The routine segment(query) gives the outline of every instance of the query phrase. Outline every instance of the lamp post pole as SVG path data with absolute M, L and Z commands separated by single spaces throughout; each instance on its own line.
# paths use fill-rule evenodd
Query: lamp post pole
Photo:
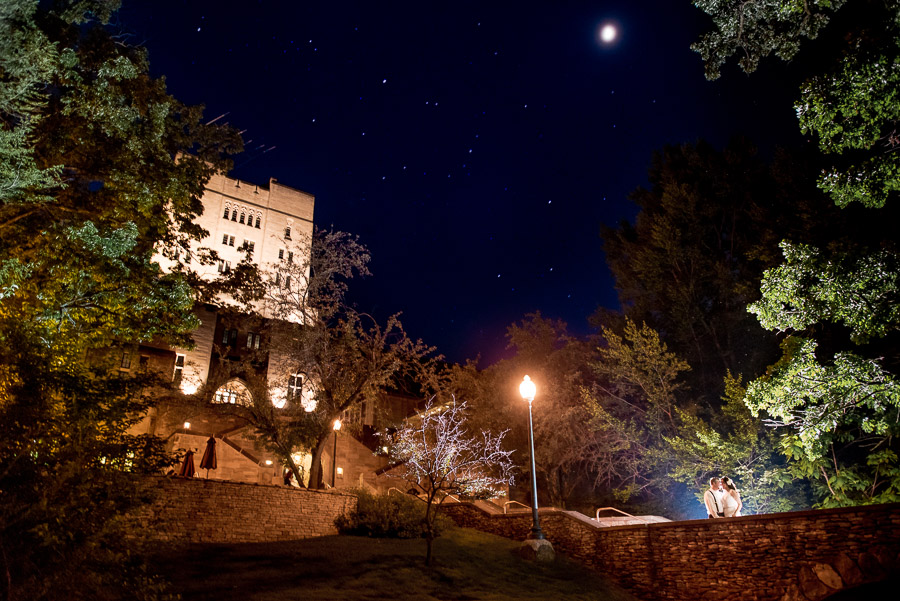
M 532 405 L 536 392 L 536 387 L 527 374 L 520 385 L 520 393 L 524 400 L 528 401 L 529 419 L 529 436 L 531 455 L 532 497 L 532 502 L 533 524 L 530 536 L 531 539 L 543 540 L 545 538 L 540 526 L 538 510 L 538 506 L 536 474 L 532 410 Z
M 336 458 L 337 442 L 338 434 L 340 430 L 342 425 L 340 420 L 336 419 L 333 424 L 334 436 L 333 456 L 332 475 L 332 488 L 336 488 Z

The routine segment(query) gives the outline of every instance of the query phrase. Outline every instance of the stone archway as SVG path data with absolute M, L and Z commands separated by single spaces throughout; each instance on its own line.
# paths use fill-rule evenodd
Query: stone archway
M 796 581 L 792 583 L 780 601 L 812 601 L 850 599 L 855 599 L 863 589 L 882 590 L 878 587 L 888 586 L 884 590 L 896 591 L 897 580 L 900 579 L 900 555 L 897 551 L 880 545 L 862 553 L 854 560 L 842 552 L 827 563 L 819 563 L 803 566 L 798 573 Z

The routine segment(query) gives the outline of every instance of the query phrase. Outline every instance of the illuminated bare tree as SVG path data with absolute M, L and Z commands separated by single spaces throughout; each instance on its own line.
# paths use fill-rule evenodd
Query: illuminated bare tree
M 390 451 L 391 457 L 398 465 L 399 476 L 422 491 L 427 505 L 424 521 L 427 546 L 426 565 L 431 564 L 433 542 L 438 533 L 435 527 L 435 521 L 441 506 L 450 494 L 460 494 L 476 498 L 491 498 L 506 495 L 505 486 L 513 484 L 511 451 L 504 450 L 501 443 L 507 431 L 495 436 L 488 431 L 474 432 L 467 427 L 465 402 L 457 403 L 455 397 L 442 404 L 436 403 L 433 396 L 422 413 L 410 419 L 394 434 Z

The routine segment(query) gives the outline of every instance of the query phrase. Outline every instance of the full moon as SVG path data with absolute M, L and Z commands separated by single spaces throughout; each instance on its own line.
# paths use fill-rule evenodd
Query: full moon
M 605 43 L 609 43 L 615 40 L 618 35 L 618 30 L 614 25 L 610 24 L 606 24 L 601 28 L 600 33 L 600 39 Z

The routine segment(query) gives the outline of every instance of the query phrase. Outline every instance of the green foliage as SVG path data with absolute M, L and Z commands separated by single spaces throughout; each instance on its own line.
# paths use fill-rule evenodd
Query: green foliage
M 376 495 L 365 489 L 356 489 L 351 492 L 358 497 L 358 505 L 356 511 L 336 517 L 335 524 L 341 534 L 382 538 L 424 538 L 426 531 L 425 521 L 426 505 L 421 499 L 411 495 L 389 494 Z M 434 523 L 438 535 L 453 522 L 441 515 Z
M 240 149 L 240 138 L 229 128 L 203 125 L 201 108 L 184 106 L 166 93 L 164 82 L 149 77 L 145 52 L 111 37 L 103 23 L 119 5 L 115 0 L 47 2 L 8 0 L 0 3 L 0 368 L 0 559 L 3 574 L 0 597 L 20 599 L 65 599 L 164 598 L 163 587 L 143 570 L 136 544 L 123 537 L 122 514 L 146 500 L 135 494 L 131 474 L 157 473 L 172 462 L 158 439 L 127 434 L 149 407 L 151 392 L 161 385 L 146 374 L 122 375 L 108 359 L 126 342 L 145 341 L 187 345 L 196 321 L 191 308 L 203 289 L 194 289 L 184 273 L 163 274 L 153 255 L 201 238 L 203 231 L 192 223 L 202 207 L 199 199 L 209 175 L 228 166 L 227 155 Z
M 829 22 L 832 14 L 845 4 L 847 0 L 761 0 L 745 2 L 723 2 L 719 0 L 694 0 L 694 4 L 712 17 L 716 30 L 703 35 L 691 48 L 702 55 L 707 79 L 713 80 L 719 78 L 722 65 L 734 54 L 740 54 L 739 65 L 747 73 L 754 72 L 762 58 L 772 54 L 789 62 L 799 51 L 803 38 L 814 39 Z
M 886 208 L 900 189 L 900 140 L 896 133 L 900 102 L 900 1 L 852 2 L 831 48 L 816 50 L 830 62 L 828 67 L 802 85 L 796 108 L 802 132 L 819 136 L 819 148 L 832 157 L 835 165 L 825 170 L 818 183 L 841 208 L 854 203 L 880 211 L 869 215 L 871 230 L 856 238 L 825 245 L 807 245 L 787 241 L 782 244 L 786 263 L 765 273 L 761 299 L 750 306 L 764 327 L 789 333 L 782 346 L 783 357 L 747 388 L 746 402 L 753 412 L 765 411 L 776 425 L 791 427 L 782 440 L 784 453 L 790 460 L 787 471 L 795 477 L 809 479 L 822 505 L 840 505 L 897 500 L 900 487 L 896 440 L 900 403 L 897 385 L 896 343 L 900 320 L 898 285 L 900 281 L 895 227 L 879 240 L 877 223 L 893 219 Z M 754 70 L 758 57 L 784 44 L 790 59 L 802 37 L 814 38 L 830 13 L 844 3 L 804 2 L 800 12 L 796 1 L 726 5 L 714 2 L 697 4 L 713 16 L 719 31 L 706 36 L 694 47 L 703 54 L 708 74 L 716 75 L 724 59 L 741 47 L 751 56 L 740 63 L 747 72 Z M 735 20 L 747 4 L 757 12 L 751 15 L 750 27 L 734 29 Z
M 780 257 L 777 245 L 786 236 L 806 241 L 819 239 L 832 229 L 839 211 L 827 205 L 815 185 L 813 171 L 804 157 L 780 151 L 769 165 L 760 160 L 750 142 L 736 137 L 721 151 L 704 142 L 666 148 L 655 155 L 649 174 L 651 188 L 635 190 L 631 197 L 640 209 L 634 225 L 625 223 L 603 230 L 605 252 L 625 314 L 635 322 L 644 322 L 661 333 L 672 350 L 693 368 L 684 377 L 700 404 L 715 408 L 720 402 L 724 373 L 756 374 L 775 359 L 778 343 L 745 309 L 759 297 L 759 281 L 764 269 L 774 266 Z
M 596 452 L 596 484 L 606 486 L 622 502 L 650 497 L 663 497 L 671 482 L 668 476 L 670 456 L 665 439 L 679 429 L 678 393 L 681 386 L 679 379 L 690 367 L 668 349 L 657 333 L 644 323 L 639 327 L 627 318 L 622 337 L 605 327 L 602 334 L 608 344 L 599 350 L 599 359 L 591 365 L 598 378 L 597 384 L 583 390 L 583 401 L 591 418 L 589 426 L 598 445 Z
M 818 322 L 826 321 L 844 324 L 850 331 L 851 340 L 862 345 L 874 338 L 881 338 L 900 326 L 900 263 L 897 254 L 884 250 L 866 254 L 834 252 L 827 254 L 814 247 L 785 241 L 781 243 L 786 263 L 765 272 L 761 285 L 762 299 L 748 307 L 749 312 L 756 314 L 763 327 L 778 331 L 803 330 Z
M 715 413 L 711 420 L 679 411 L 681 425 L 676 435 L 666 439 L 674 456 L 670 475 L 676 480 L 686 484 L 695 491 L 698 503 L 702 504 L 704 491 L 708 488 L 709 477 L 727 475 L 737 482 L 744 506 L 743 515 L 794 510 L 810 506 L 802 483 L 796 481 L 785 468 L 786 461 L 781 452 L 781 434 L 774 429 L 765 427 L 761 420 L 753 416 L 744 402 L 745 390 L 740 381 L 729 374 L 726 378 L 725 404 L 721 413 Z

